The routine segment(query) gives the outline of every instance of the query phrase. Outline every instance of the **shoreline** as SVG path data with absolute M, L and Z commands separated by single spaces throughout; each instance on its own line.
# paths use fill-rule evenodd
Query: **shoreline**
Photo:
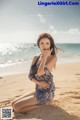
M 29 72 L 32 60 L 27 60 L 29 61 L 15 63 L 7 64 L 6 63 L 3 67 L 3 64 L 0 68 L 0 76 L 9 75 L 13 75 L 17 74 L 28 73 Z M 74 63 L 72 64 L 78 63 L 79 65 L 80 61 L 79 60 L 75 61 L 71 61 L 59 62 L 59 59 L 56 65 L 56 66 L 59 65 L 67 64 L 71 64 Z

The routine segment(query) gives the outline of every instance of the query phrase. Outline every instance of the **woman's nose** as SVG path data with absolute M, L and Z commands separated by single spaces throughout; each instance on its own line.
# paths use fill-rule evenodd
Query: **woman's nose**
M 46 48 L 46 45 L 43 45 L 43 48 Z

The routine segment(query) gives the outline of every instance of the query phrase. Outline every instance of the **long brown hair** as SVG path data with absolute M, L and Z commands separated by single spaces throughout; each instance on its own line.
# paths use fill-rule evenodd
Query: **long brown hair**
M 57 53 L 60 48 L 57 48 L 54 42 L 54 40 L 52 36 L 48 33 L 43 33 L 39 35 L 37 42 L 38 48 L 39 46 L 40 40 L 44 38 L 48 38 L 50 41 L 50 49 L 53 49 L 51 53 L 51 55 L 54 55 L 52 56 L 56 55 L 56 51 Z

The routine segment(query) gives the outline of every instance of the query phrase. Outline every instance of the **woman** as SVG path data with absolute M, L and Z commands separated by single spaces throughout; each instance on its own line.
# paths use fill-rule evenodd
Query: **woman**
M 53 67 L 55 68 L 57 60 L 56 51 L 58 48 L 55 46 L 54 41 L 51 35 L 47 33 L 44 33 L 40 35 L 37 41 L 37 44 L 41 51 L 41 54 L 39 56 L 35 56 L 33 59 L 29 74 L 29 79 L 34 82 L 35 82 L 36 86 L 36 88 L 35 92 L 34 92 L 27 94 L 24 95 L 18 98 L 12 102 L 12 106 L 14 110 L 14 111 L 22 113 L 25 113 L 41 106 L 42 105 L 51 105 L 52 103 L 53 98 L 54 96 L 54 92 L 55 88 L 53 80 L 53 75 L 51 73 Z

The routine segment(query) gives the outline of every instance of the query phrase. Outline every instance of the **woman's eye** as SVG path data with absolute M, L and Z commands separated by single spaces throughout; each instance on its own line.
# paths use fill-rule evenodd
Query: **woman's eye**
M 50 43 L 47 42 L 46 44 L 48 45 Z
M 43 42 L 40 43 L 43 44 Z

